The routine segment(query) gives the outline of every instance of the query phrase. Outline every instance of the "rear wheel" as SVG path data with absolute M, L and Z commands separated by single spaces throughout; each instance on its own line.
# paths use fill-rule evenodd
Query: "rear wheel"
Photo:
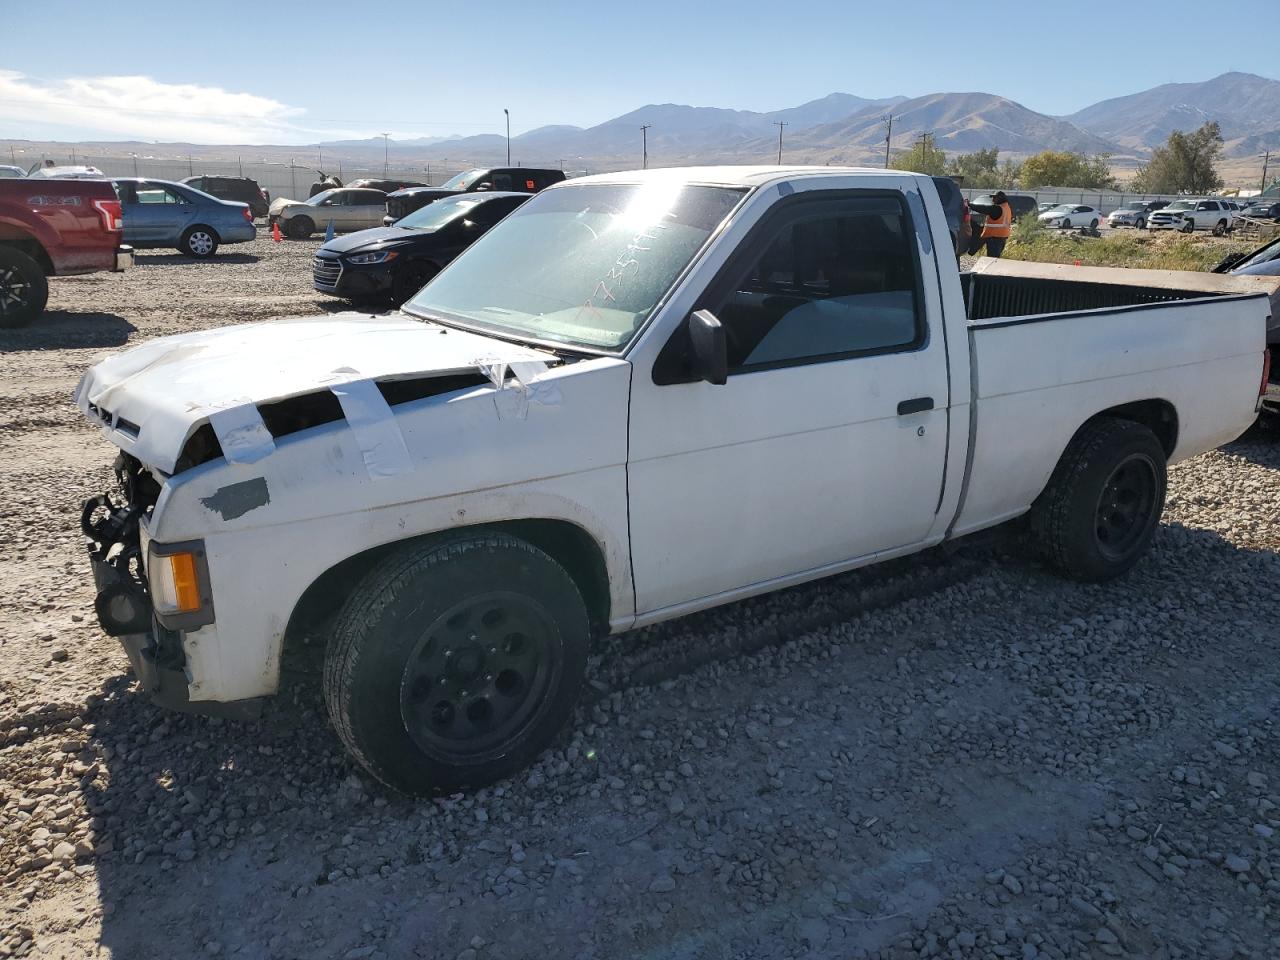
M 1151 430 L 1141 424 L 1101 416 L 1085 424 L 1068 445 L 1047 486 L 1034 505 L 1031 513 L 1032 527 L 1046 560 L 1059 572 L 1076 580 L 1099 581 L 1115 578 L 1130 569 L 1148 549 L 1164 506 L 1167 479 L 1165 452 Z
M 1142 230 L 1146 229 L 1146 223 L 1145 219 L 1139 218 L 1135 224 L 1136 229 Z
M 192 227 L 185 231 L 181 239 L 178 249 L 182 253 L 195 258 L 204 259 L 213 256 L 218 247 L 219 239 L 216 233 L 210 228 L 201 225 Z
M 1099 222 L 1096 218 L 1091 221 L 1090 226 L 1090 230 L 1096 232 L 1098 228 Z
M 1228 227 L 1227 221 L 1225 219 L 1219 221 L 1214 227 L 1212 232 L 1214 236 L 1223 236 L 1227 233 Z
M 35 260 L 18 250 L 0 246 L 0 328 L 13 328 L 30 323 L 43 312 L 48 299 L 48 282 L 43 270 Z
M 286 232 L 288 236 L 294 239 L 308 239 L 315 231 L 315 224 L 308 216 L 299 216 L 286 221 Z
M 348 750 L 369 773 L 392 788 L 414 794 L 449 792 L 484 785 L 520 770 L 550 744 L 571 715 L 585 674 L 589 635 L 588 613 L 575 583 L 560 564 L 532 544 L 502 533 L 477 530 L 402 549 L 371 571 L 356 588 L 338 616 L 326 654 L 323 686 L 331 719 Z

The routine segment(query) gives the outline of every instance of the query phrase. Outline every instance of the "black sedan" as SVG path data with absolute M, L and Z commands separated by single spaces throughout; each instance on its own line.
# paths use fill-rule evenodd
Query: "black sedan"
M 323 293 L 351 300 L 383 300 L 399 306 L 428 282 L 436 273 L 505 216 L 529 198 L 530 194 L 491 191 L 462 194 L 439 200 L 404 217 L 391 226 L 364 230 L 329 240 L 318 250 L 313 263 L 314 288 Z

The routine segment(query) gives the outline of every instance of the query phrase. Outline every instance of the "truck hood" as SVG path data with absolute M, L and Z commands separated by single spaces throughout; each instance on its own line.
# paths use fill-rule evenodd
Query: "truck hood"
M 107 358 L 86 371 L 73 396 L 78 407 L 117 445 L 151 467 L 172 475 L 192 433 L 209 422 L 228 461 L 251 463 L 274 450 L 274 438 L 264 423 L 259 404 L 376 381 L 419 380 L 467 373 L 503 384 L 508 366 L 524 381 L 557 361 L 555 355 L 396 314 L 379 316 L 349 312 L 326 317 L 295 318 L 221 328 L 157 339 Z M 357 392 L 367 398 L 378 390 L 338 390 L 339 399 Z

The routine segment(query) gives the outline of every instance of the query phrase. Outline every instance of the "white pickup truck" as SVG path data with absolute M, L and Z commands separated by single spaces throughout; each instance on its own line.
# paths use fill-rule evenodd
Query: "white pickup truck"
M 727 167 L 643 171 L 582 178 L 548 188 L 475 244 L 393 315 L 346 314 L 222 328 L 152 341 L 103 361 L 85 373 L 75 400 L 116 447 L 121 494 L 90 499 L 84 512 L 103 628 L 121 638 L 143 687 L 161 702 L 187 709 L 236 711 L 276 692 L 282 653 L 303 634 L 326 636 L 325 694 L 333 723 L 355 758 L 380 781 L 407 792 L 454 791 L 511 774 L 548 746 L 574 710 L 592 639 L 919 550 L 1029 513 L 1048 562 L 1066 576 L 1095 581 L 1122 574 L 1146 552 L 1164 505 L 1167 465 L 1232 440 L 1253 422 L 1259 401 L 1269 304 L 1265 293 L 1206 295 L 1192 281 L 1157 286 L 1010 275 L 994 260 L 961 280 L 935 184 L 926 176 L 879 170 Z

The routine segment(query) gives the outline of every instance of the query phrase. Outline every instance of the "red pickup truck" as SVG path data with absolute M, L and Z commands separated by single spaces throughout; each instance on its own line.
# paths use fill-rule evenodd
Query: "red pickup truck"
M 20 326 L 31 322 L 43 312 L 48 296 L 48 277 L 125 269 L 133 265 L 133 249 L 122 244 L 122 207 L 109 180 L 0 179 L 0 328 Z

